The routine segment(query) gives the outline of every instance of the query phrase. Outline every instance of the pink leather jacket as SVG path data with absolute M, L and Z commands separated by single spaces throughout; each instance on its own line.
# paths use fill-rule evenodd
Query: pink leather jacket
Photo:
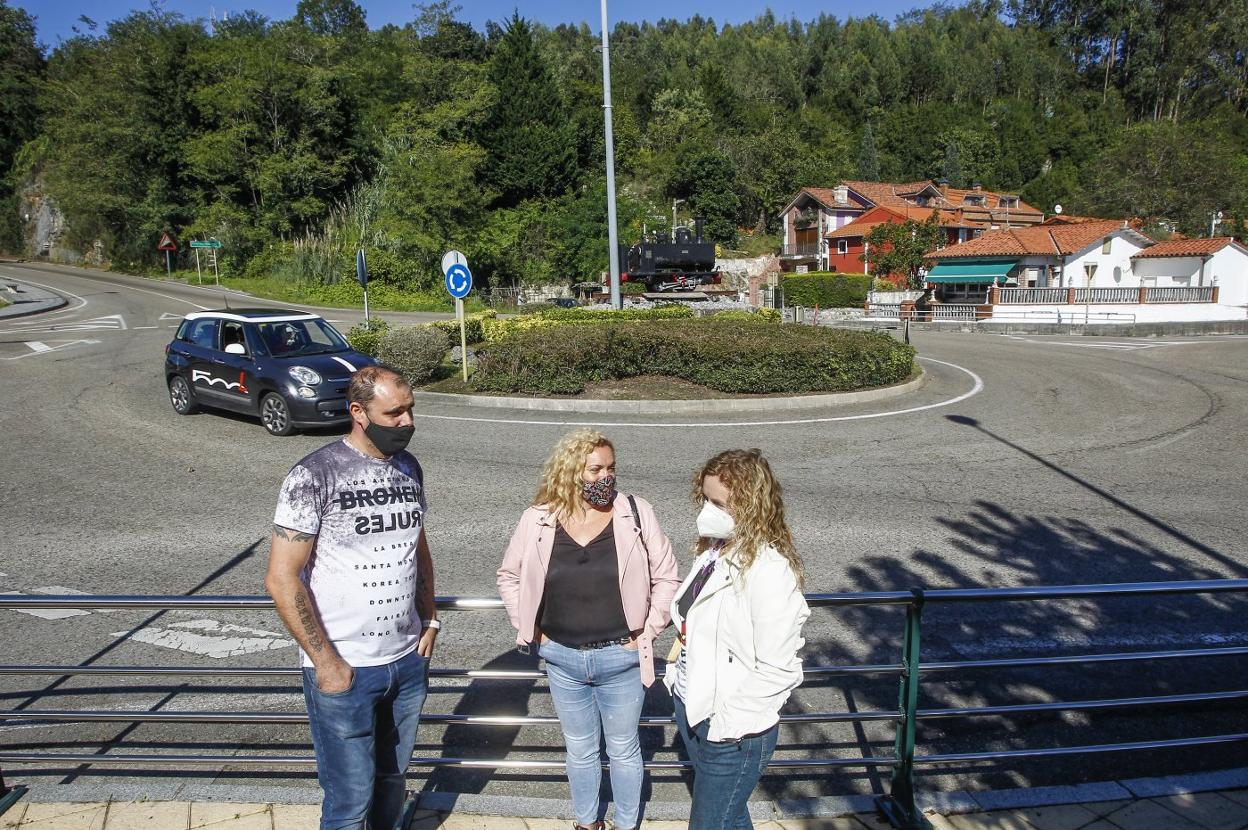
M 653 642 L 669 624 L 671 600 L 680 584 L 677 562 L 670 542 L 659 526 L 653 507 L 641 497 L 635 497 L 641 528 L 636 526 L 626 493 L 617 493 L 613 506 L 613 524 L 623 610 L 630 629 L 639 630 L 638 647 L 643 684 L 649 686 L 655 680 Z M 535 506 L 524 512 L 505 552 L 497 576 L 498 589 L 513 625 L 517 630 L 517 646 L 529 645 L 538 639 L 536 616 L 541 603 L 555 532 L 555 519 L 545 506 Z

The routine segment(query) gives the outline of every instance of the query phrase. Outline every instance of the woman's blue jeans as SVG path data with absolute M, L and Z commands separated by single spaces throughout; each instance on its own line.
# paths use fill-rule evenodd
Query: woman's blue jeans
M 688 723 L 685 708 L 679 697 L 674 696 L 675 715 L 679 732 L 694 769 L 692 801 L 688 830 L 751 830 L 753 825 L 748 812 L 748 801 L 775 750 L 779 731 L 778 724 L 760 735 L 733 742 L 712 742 L 707 739 L 709 719 L 692 726 Z
M 303 668 L 304 693 L 317 761 L 318 778 L 324 793 L 320 829 L 330 830 L 397 830 L 402 819 L 406 790 L 406 772 L 414 747 L 418 723 L 428 688 L 428 660 L 414 651 L 391 664 L 355 668 L 351 686 L 344 693 L 326 694 L 317 688 L 314 668 Z
M 640 673 L 638 652 L 619 645 L 583 650 L 571 648 L 547 639 L 538 652 L 545 661 L 550 692 L 564 735 L 566 750 L 566 766 L 577 823 L 586 827 L 599 819 L 599 793 L 602 775 L 600 745 L 604 738 L 610 771 L 611 790 L 615 806 L 614 823 L 621 828 L 638 827 L 643 768 L 638 729 L 644 694 Z

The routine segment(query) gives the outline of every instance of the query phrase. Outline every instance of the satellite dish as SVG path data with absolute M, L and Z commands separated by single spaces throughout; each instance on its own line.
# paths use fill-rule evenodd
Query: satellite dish
M 1059 215 L 1062 213 L 1063 209 L 1059 203 L 1054 206 L 1054 213 Z

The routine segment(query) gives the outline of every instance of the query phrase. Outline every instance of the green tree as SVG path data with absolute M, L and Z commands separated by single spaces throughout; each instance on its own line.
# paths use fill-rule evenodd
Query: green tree
M 497 90 L 497 96 L 483 128 L 481 142 L 489 154 L 484 171 L 485 181 L 498 193 L 496 205 L 514 206 L 524 199 L 542 196 L 556 196 L 567 191 L 575 179 L 575 138 L 569 126 L 563 103 L 544 58 L 538 49 L 530 23 L 514 13 L 498 39 L 490 66 L 490 78 Z
M 36 41 L 34 19 L 24 10 L 11 7 L 4 0 L 0 0 L 0 208 L 3 212 L 0 222 L 0 248 L 18 252 L 21 247 L 21 234 L 17 221 L 18 211 L 13 207 L 14 185 L 11 178 L 17 153 L 23 145 L 38 134 L 40 127 L 38 93 L 45 67 L 44 56 Z
M 731 159 L 719 151 L 691 146 L 682 151 L 677 158 L 668 183 L 667 192 L 670 197 L 686 199 L 691 214 L 705 218 L 705 235 L 713 241 L 730 245 L 735 244 L 737 236 L 736 220 L 739 209 L 739 201 L 736 191 L 737 171 Z
M 865 181 L 880 181 L 880 169 L 878 153 L 875 141 L 874 132 L 869 122 L 863 130 L 857 162 L 857 174 L 859 179 Z
M 870 229 L 865 239 L 869 246 L 869 253 L 862 257 L 868 263 L 872 273 L 877 276 L 902 276 L 908 288 L 916 290 L 922 287 L 919 272 L 923 265 L 925 254 L 937 248 L 944 237 L 944 230 L 940 227 L 937 213 L 933 211 L 933 215 L 921 223 L 910 220 L 900 223 L 883 222 Z

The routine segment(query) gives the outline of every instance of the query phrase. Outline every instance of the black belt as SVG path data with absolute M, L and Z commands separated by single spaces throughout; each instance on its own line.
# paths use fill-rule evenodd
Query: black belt
M 581 644 L 567 647 L 582 650 L 588 650 L 602 648 L 617 645 L 626 645 L 633 639 L 631 635 L 627 635 L 617 638 Z

